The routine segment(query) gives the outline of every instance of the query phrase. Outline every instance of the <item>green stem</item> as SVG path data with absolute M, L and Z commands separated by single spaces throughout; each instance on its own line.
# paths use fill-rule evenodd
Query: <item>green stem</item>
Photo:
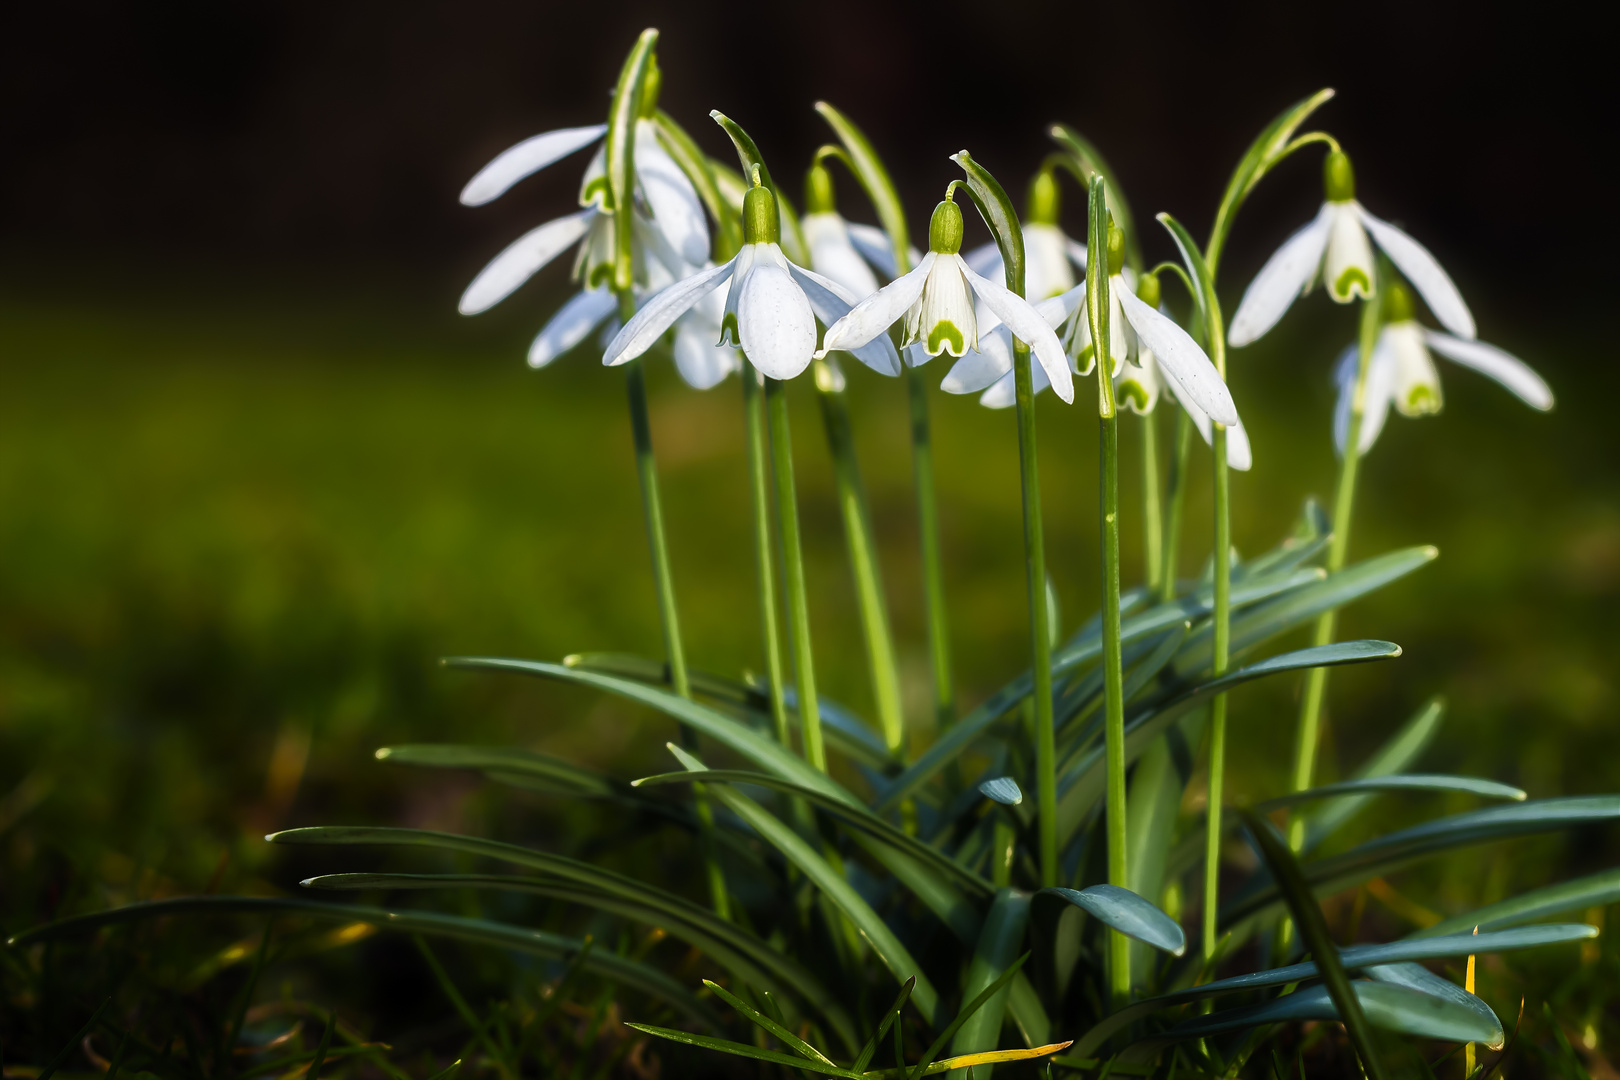
M 651 554 L 670 682 L 676 693 L 685 698 L 692 698 L 684 654 L 660 500 L 656 464 L 652 445 L 643 362 L 639 357 L 626 365 L 626 382 L 637 469 Z M 694 800 L 712 905 L 719 917 L 729 918 L 729 898 L 722 869 L 713 844 L 713 812 L 700 788 L 694 788 Z M 683 723 L 680 727 L 681 744 L 688 749 L 696 748 L 697 733 Z M 621 313 L 626 319 L 635 309 L 629 292 L 620 294 Z
M 1153 410 L 1139 416 L 1142 440 L 1141 449 L 1144 582 L 1150 591 L 1158 592 L 1163 567 L 1163 516 L 1159 478 L 1157 422 L 1157 411 Z
M 785 383 L 766 377 L 765 387 L 778 518 L 778 529 L 782 550 L 788 612 L 789 641 L 793 656 L 797 705 L 801 721 L 805 758 L 817 769 L 827 772 L 827 764 L 815 680 L 807 593 L 795 485 Z
M 1351 411 L 1338 480 L 1332 519 L 1333 535 L 1328 551 L 1326 569 L 1331 573 L 1342 569 L 1346 561 L 1350 536 L 1354 496 L 1360 457 L 1359 445 L 1364 413 L 1366 380 L 1380 327 L 1377 299 L 1363 300 L 1359 332 L 1360 357 L 1356 382 L 1352 392 Z M 1312 786 L 1327 680 L 1327 669 L 1318 667 L 1308 671 L 1297 727 L 1292 784 L 1296 792 Z M 1314 628 L 1312 644 L 1319 646 L 1331 643 L 1335 635 L 1337 611 L 1333 609 L 1319 617 Z M 1296 851 L 1300 850 L 1305 836 L 1305 816 L 1296 814 L 1290 819 L 1289 846 Z
M 1167 479 L 1167 493 L 1163 542 L 1163 568 L 1158 579 L 1160 600 L 1166 602 L 1175 598 L 1177 587 L 1179 544 L 1186 498 L 1187 477 L 1195 427 L 1185 410 L 1177 409 L 1175 453 L 1172 459 Z
M 936 731 L 943 731 L 955 721 L 955 710 L 949 637 L 945 603 L 944 573 L 937 507 L 930 429 L 929 407 L 926 383 L 914 368 L 903 363 L 909 399 L 914 481 L 918 511 L 919 538 L 928 625 L 928 641 L 934 685 L 934 706 Z
M 836 488 L 855 588 L 877 714 L 886 747 L 897 760 L 903 755 L 904 722 L 895 649 L 876 553 L 876 541 L 868 501 L 860 478 L 848 408 L 841 377 L 825 359 L 815 361 L 815 377 L 833 466 Z
M 1108 879 L 1111 884 L 1127 889 L 1127 804 L 1120 601 L 1120 568 L 1118 456 L 1118 416 L 1111 400 L 1106 400 L 1107 412 L 1100 420 L 1100 460 L 1101 476 L 1100 529 L 1102 541 L 1103 597 L 1102 622 L 1107 792 Z M 1110 982 L 1115 1005 L 1127 1002 L 1130 994 L 1130 940 L 1120 933 L 1108 934 Z M 1100 381 L 1111 387 L 1111 381 L 1105 374 Z
M 1014 340 L 1014 362 L 1027 587 L 1031 629 L 1034 720 L 1039 831 L 1039 868 L 1043 887 L 1058 886 L 1056 761 L 1046 577 L 1031 363 L 1029 346 Z
M 791 748 L 792 742 L 785 698 L 785 679 L 781 649 L 774 550 L 772 543 L 770 517 L 771 503 L 765 406 L 761 377 L 752 366 L 745 366 L 741 378 L 743 388 L 745 427 L 756 565 L 770 707 L 774 729 L 781 745 Z
M 1219 856 L 1224 798 L 1224 771 L 1226 744 L 1227 698 L 1221 693 L 1211 703 L 1209 774 L 1206 816 L 1205 881 L 1202 916 L 1202 946 L 1205 959 L 1212 957 L 1217 944 L 1216 929 L 1219 877 Z M 1227 432 L 1224 426 L 1215 424 L 1213 432 L 1215 522 L 1214 555 L 1213 674 L 1217 678 L 1225 673 L 1229 665 L 1230 631 L 1230 523 L 1229 470 L 1226 460 Z

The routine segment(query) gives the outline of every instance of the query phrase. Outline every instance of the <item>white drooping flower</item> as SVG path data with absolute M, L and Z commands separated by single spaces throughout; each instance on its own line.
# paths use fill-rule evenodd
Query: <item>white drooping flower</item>
M 609 287 L 615 261 L 614 210 L 609 204 L 605 148 L 599 148 L 586 170 L 580 189 L 581 210 L 538 226 L 509 245 L 480 272 L 462 295 L 458 310 L 467 315 L 482 313 L 506 298 L 541 269 L 578 242 L 572 275 L 582 288 L 560 308 L 532 342 L 527 358 L 530 367 L 542 368 L 601 328 L 610 333 L 618 329 L 619 300 Z M 632 291 L 642 297 L 706 267 L 710 241 L 703 206 L 689 179 L 661 143 L 655 121 L 645 117 L 636 120 L 633 141 L 635 190 L 632 208 Z M 461 193 L 461 203 L 473 207 L 493 201 L 522 179 L 603 138 L 606 124 L 538 134 L 502 152 L 474 176 Z M 674 353 L 678 369 L 689 384 L 701 389 L 715 384 L 738 365 L 731 349 L 715 348 L 720 315 L 708 320 L 699 309 L 677 326 Z
M 739 347 L 750 362 L 765 375 L 781 381 L 795 377 L 809 365 L 816 350 L 816 318 L 830 325 L 847 315 L 857 299 L 839 284 L 788 261 L 778 244 L 780 221 L 774 197 L 757 180 L 744 197 L 744 245 L 735 257 L 721 266 L 712 266 L 667 286 L 648 300 L 611 341 L 603 357 L 605 365 L 623 364 L 643 354 L 673 325 L 697 309 L 723 285 L 729 284 L 719 322 L 721 340 Z M 840 346 L 883 375 L 899 375 L 901 362 L 893 345 L 886 338 L 852 347 Z
M 1427 249 L 1394 225 L 1370 214 L 1355 198 L 1354 175 L 1348 157 L 1336 149 L 1328 154 L 1323 167 L 1326 200 L 1316 218 L 1289 238 L 1266 263 L 1248 287 L 1231 322 L 1227 342 L 1235 347 L 1252 343 L 1272 328 L 1297 298 L 1320 279 L 1335 302 L 1346 303 L 1356 296 L 1370 297 L 1377 287 L 1372 246 L 1375 242 L 1405 278 L 1411 282 L 1440 323 L 1455 336 L 1471 340 L 1475 335 L 1475 321 L 1456 286 Z
M 1062 399 L 1072 402 L 1073 390 L 1068 363 L 1053 328 L 1027 300 L 969 269 L 959 252 L 963 231 L 961 211 L 949 197 L 936 207 L 930 223 L 930 250 L 913 269 L 862 302 L 826 331 L 822 351 L 857 349 L 886 338 L 888 327 L 903 320 L 903 346 L 917 345 L 907 353 L 914 364 L 945 352 L 958 358 L 980 347 L 975 296 L 1016 336 L 1027 343 Z
M 1554 406 L 1554 395 L 1544 379 L 1524 362 L 1493 345 L 1428 329 L 1416 320 L 1410 295 L 1400 284 L 1389 285 L 1384 305 L 1388 321 L 1381 329 L 1367 368 L 1358 445 L 1360 454 L 1370 449 L 1380 434 L 1392 406 L 1403 416 L 1416 417 L 1438 413 L 1443 406 L 1440 378 L 1431 353 L 1437 353 L 1454 362 L 1492 378 L 1533 408 L 1546 412 Z M 1338 392 L 1334 418 L 1334 440 L 1341 456 L 1347 444 L 1356 383 L 1360 372 L 1360 346 L 1353 343 L 1342 352 L 1334 368 Z

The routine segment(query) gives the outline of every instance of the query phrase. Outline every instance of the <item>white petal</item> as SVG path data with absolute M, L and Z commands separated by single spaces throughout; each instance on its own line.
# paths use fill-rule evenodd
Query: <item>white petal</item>
M 589 208 L 542 225 L 521 236 L 493 259 L 475 278 L 460 298 L 458 309 L 463 315 L 474 315 L 489 309 L 512 293 L 540 269 L 585 235 L 599 211 Z
M 1358 211 L 1360 207 L 1352 201 L 1336 201 L 1326 204 L 1331 216 L 1328 240 L 1322 266 L 1323 282 L 1331 299 L 1339 303 L 1347 303 L 1356 296 L 1370 297 L 1374 291 L 1375 271 L 1373 252 Z
M 1035 302 L 1059 295 L 1073 288 L 1075 284 L 1075 278 L 1066 248 L 1067 239 L 1059 228 L 1053 225 L 1032 224 L 1023 227 L 1026 258 L 1026 297 Z
M 832 325 L 850 313 L 857 299 L 836 282 L 789 262 L 787 268 L 794 279 L 804 291 L 816 316 L 826 325 Z M 900 358 L 888 334 L 880 334 L 866 344 L 849 350 L 863 363 L 881 374 L 895 377 L 901 373 Z
M 914 270 L 892 282 L 855 306 L 852 310 L 829 327 L 823 339 L 823 351 L 852 350 L 871 342 L 902 317 L 921 295 L 928 276 L 937 258 L 931 251 Z
M 806 294 L 783 267 L 758 259 L 752 271 L 739 283 L 741 292 L 737 308 L 739 334 L 743 350 L 752 364 L 767 376 L 780 380 L 790 379 L 801 373 L 810 363 L 816 342 L 815 318 Z
M 835 211 L 807 214 L 801 223 L 810 257 L 811 269 L 837 283 L 859 300 L 874 294 L 879 287 L 876 277 L 851 240 L 850 232 L 843 219 Z
M 974 273 L 964 266 L 964 271 L 977 294 L 1018 338 L 1028 343 L 1059 397 L 1066 403 L 1073 402 L 1073 384 L 1066 355 L 1051 326 L 1029 303 L 1002 286 Z
M 1327 241 L 1332 218 L 1328 205 L 1324 204 L 1316 217 L 1290 237 L 1270 258 L 1247 288 L 1229 328 L 1228 343 L 1234 347 L 1240 347 L 1256 341 L 1273 327 L 1305 288 L 1320 266 Z
M 904 337 L 908 342 L 917 341 L 924 345 L 931 356 L 946 352 L 957 357 L 978 346 L 978 324 L 972 292 L 966 277 L 965 265 L 958 255 L 941 254 L 935 260 L 926 280 L 919 302 L 908 311 Z
M 1430 252 L 1415 240 L 1393 225 L 1374 216 L 1357 203 L 1356 208 L 1361 222 L 1401 273 L 1416 288 L 1434 315 L 1448 330 L 1462 338 L 1472 339 L 1476 332 L 1475 322 L 1458 289 Z
M 543 367 L 582 341 L 617 308 L 617 299 L 609 288 L 583 290 L 571 298 L 553 316 L 532 343 L 527 356 L 528 366 L 537 369 Z
M 718 384 L 734 371 L 740 370 L 741 365 L 734 346 L 715 346 L 713 332 L 699 323 L 688 323 L 683 319 L 677 326 L 673 353 L 677 369 L 685 382 L 695 389 L 706 390 Z
M 982 406 L 993 409 L 1004 409 L 1016 405 L 1016 374 L 1010 370 L 980 396 L 979 402 Z M 1044 369 L 1038 364 L 1033 364 L 1031 369 L 1032 389 L 1032 396 L 1037 395 L 1051 386 L 1050 382 L 1047 378 Z
M 498 197 L 520 180 L 601 138 L 606 132 L 606 124 L 556 130 L 531 137 L 505 150 L 481 169 L 460 192 L 460 203 L 469 206 L 483 205 Z
M 1451 360 L 1481 373 L 1497 381 L 1532 407 L 1545 412 L 1554 406 L 1554 395 L 1545 380 L 1525 363 L 1500 348 L 1479 341 L 1462 339 L 1433 331 L 1425 331 L 1424 337 L 1430 348 Z
M 1227 427 L 1227 461 L 1230 468 L 1239 471 L 1248 471 L 1252 466 L 1252 448 L 1245 429 L 1241 422 Z M 1165 383 L 1199 431 L 1206 445 L 1213 446 L 1213 426 L 1207 414 L 1188 397 L 1186 391 L 1174 380 L 1166 379 Z
M 1363 400 L 1363 415 L 1358 443 L 1360 453 L 1365 454 L 1375 442 L 1383 427 L 1389 411 L 1393 389 L 1394 355 L 1384 344 L 1381 336 L 1369 366 Z M 1338 389 L 1334 418 L 1334 441 L 1337 452 L 1342 456 L 1348 441 L 1348 434 L 1355 382 L 1359 373 L 1360 348 L 1353 343 L 1342 351 L 1335 365 L 1335 379 Z
M 710 255 L 710 242 L 703 205 L 687 176 L 659 142 L 656 126 L 651 120 L 637 120 L 635 135 L 635 166 L 636 178 L 657 226 L 673 250 L 691 265 L 701 265 Z
M 734 258 L 725 264 L 707 269 L 672 285 L 653 296 L 619 332 L 604 352 L 604 365 L 613 366 L 627 362 L 645 353 L 671 325 L 705 296 L 724 282 L 735 270 L 738 259 Z
M 974 393 L 986 389 L 1012 370 L 1012 332 L 1005 326 L 999 326 L 979 336 L 979 348 L 965 353 L 953 366 L 941 384 L 941 389 L 952 394 Z
M 1180 326 L 1145 303 L 1127 289 L 1112 291 L 1118 296 L 1125 315 L 1138 336 L 1143 347 L 1151 351 L 1162 372 L 1171 382 L 1179 384 L 1191 400 L 1213 420 L 1232 427 L 1239 423 L 1239 417 L 1229 390 L 1204 352 Z
M 1386 325 L 1382 332 L 1382 338 L 1394 357 L 1393 404 L 1403 416 L 1414 417 L 1436 413 L 1442 408 L 1442 395 L 1439 375 L 1423 338 L 1423 329 L 1414 319 Z
M 874 226 L 856 223 L 846 223 L 849 240 L 863 258 L 885 276 L 891 280 L 897 276 L 897 265 L 891 243 L 886 232 Z M 913 259 L 913 265 L 921 260 Z

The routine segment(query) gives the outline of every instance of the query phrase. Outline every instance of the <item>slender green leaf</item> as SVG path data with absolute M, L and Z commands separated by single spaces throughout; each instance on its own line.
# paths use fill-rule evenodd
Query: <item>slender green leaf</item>
M 39 1080 L 49 1080 L 75 1051 L 79 1049 L 85 1038 L 93 1031 L 113 999 L 110 994 L 95 1011 L 82 1027 L 39 1073 Z
M 1058 887 L 1044 888 L 1037 893 L 1037 897 L 1053 897 L 1086 911 L 1105 925 L 1130 937 L 1176 956 L 1182 955 L 1186 947 L 1186 937 L 1180 926 L 1156 905 L 1128 889 L 1107 884 L 1098 884 L 1080 890 Z
M 831 1064 L 776 1051 L 762 1049 L 749 1044 L 694 1034 L 678 1030 L 627 1021 L 626 1026 L 638 1031 L 671 1041 L 737 1056 L 851 1080 L 863 1080 L 863 1074 Z
M 917 982 L 913 995 L 919 1007 L 932 1023 L 939 1004 L 937 994 L 919 965 L 886 924 L 840 873 L 835 870 L 795 831 L 756 803 L 728 785 L 720 784 L 708 789 L 713 798 L 744 820 L 792 863 L 825 895 L 831 900 L 866 938 L 880 958 L 900 982 L 915 974 Z M 701 773 L 708 768 L 693 755 L 670 743 L 669 748 L 689 771 Z
M 661 774 L 634 781 L 635 786 L 647 787 L 671 784 L 716 783 L 751 784 L 783 792 L 805 800 L 844 823 L 912 858 L 919 860 L 951 876 L 958 882 L 985 896 L 993 895 L 995 888 L 979 875 L 957 863 L 938 849 L 909 836 L 891 824 L 862 807 L 856 808 L 817 791 L 764 774 L 740 770 L 707 770 L 700 779 L 689 772 Z
M 1351 779 L 1367 779 L 1399 773 L 1415 762 L 1437 734 L 1444 714 L 1444 701 L 1438 696 L 1429 700 L 1395 735 L 1357 770 Z M 1308 853 L 1348 822 L 1373 800 L 1371 795 L 1353 795 L 1332 800 L 1309 812 L 1303 852 Z
M 904 982 L 895 1000 L 851 1067 L 854 1072 L 862 1072 L 869 1065 L 881 1041 L 892 1025 L 898 1021 L 904 1006 L 909 999 L 915 984 L 915 977 L 911 977 Z
M 1294 856 L 1269 822 L 1247 808 L 1238 810 L 1278 884 L 1305 945 L 1316 959 L 1319 974 L 1325 984 L 1326 993 L 1341 1020 L 1370 1080 L 1382 1080 L 1385 1074 L 1381 1060 L 1376 1051 L 1367 1016 L 1342 964 L 1319 906 Z
M 418 911 L 395 912 L 380 908 L 291 898 L 208 895 L 141 902 L 58 921 L 8 938 L 8 946 L 19 947 L 42 941 L 79 936 L 102 927 L 179 914 L 216 914 L 261 913 L 296 915 L 350 923 L 359 922 L 386 929 L 458 939 L 553 958 L 566 959 L 575 956 L 583 946 L 581 941 L 544 931 L 473 918 Z M 590 965 L 594 973 L 670 1003 L 691 1018 L 716 1028 L 721 1026 L 713 1014 L 686 989 L 655 968 L 604 950 L 591 953 Z
M 1015 963 L 1024 946 L 1031 899 L 1030 894 L 1011 888 L 999 890 L 986 917 L 969 965 L 962 992 L 964 997 L 975 997 Z M 987 1001 L 958 1028 L 951 1045 L 953 1056 L 996 1050 L 1005 1017 L 1009 987 L 1004 979 L 1002 991 Z
M 904 1080 L 912 1076 L 926 1076 L 963 1069 L 969 1070 L 970 1078 L 976 1066 L 1029 1060 L 1054 1054 L 1068 1047 L 1070 1042 L 1064 1042 L 1018 1049 L 992 1051 L 956 1056 L 936 1061 L 912 1070 L 900 1068 L 871 1071 L 866 1074 L 866 1080 Z
M 1332 542 L 1331 532 L 1306 539 L 1289 539 L 1272 552 L 1238 564 L 1233 570 L 1233 583 L 1249 579 L 1285 573 L 1307 564 L 1326 553 Z
M 1418 938 L 1455 933 L 1476 926 L 1483 932 L 1517 925 L 1552 915 L 1620 903 L 1620 867 L 1578 879 L 1541 888 L 1476 909 L 1416 932 L 1412 937 Z
M 620 786 L 602 774 L 549 755 L 519 748 L 445 744 L 408 744 L 378 749 L 375 753 L 376 760 L 394 764 L 424 767 L 477 770 L 489 773 L 516 773 L 537 778 L 567 789 L 574 793 L 594 797 L 612 797 L 620 793 Z
M 1345 971 L 1394 969 L 1417 961 L 1506 952 L 1589 939 L 1597 935 L 1595 928 L 1581 924 L 1565 924 L 1505 931 L 1453 934 L 1420 940 L 1411 938 L 1391 943 L 1353 946 L 1336 950 Z M 1081 1056 L 1094 1052 L 1116 1032 L 1160 1010 L 1189 1002 L 1315 979 L 1319 974 L 1316 963 L 1305 962 L 1205 983 L 1131 1004 L 1101 1021 L 1077 1041 L 1075 1052 Z M 1427 986 L 1406 980 L 1400 984 L 1423 990 Z
M 704 979 L 704 985 L 740 1014 L 791 1048 L 794 1052 L 807 1059 L 831 1066 L 833 1062 L 818 1050 L 786 1029 L 782 1024 L 750 1007 L 746 1002 L 711 980 Z
M 903 205 L 891 178 L 880 157 L 864 133 L 840 111 L 825 101 L 817 101 L 814 107 L 833 129 L 847 153 L 852 168 L 867 194 L 889 239 L 894 252 L 898 277 L 909 270 L 909 240 Z
M 910 1080 L 914 1080 L 925 1073 L 928 1063 L 933 1062 L 939 1052 L 974 1015 L 1002 990 L 1017 974 L 1029 957 L 1029 953 L 1025 952 L 986 986 L 960 1010 L 955 1018 L 936 1038 L 909 1074 Z
M 1234 615 L 1231 624 L 1231 651 L 1235 655 L 1277 635 L 1307 624 L 1325 612 L 1339 608 L 1431 562 L 1439 553 L 1433 546 L 1419 546 L 1385 554 L 1354 565 L 1331 575 L 1320 581 L 1289 592 L 1269 602 Z M 1175 661 L 1172 670 L 1177 681 L 1185 681 L 1209 668 L 1212 657 L 1212 629 L 1206 624 L 1191 635 L 1182 655 Z
M 1620 819 L 1620 796 L 1608 795 L 1533 800 L 1452 815 L 1380 837 L 1343 853 L 1306 864 L 1302 870 L 1306 879 L 1317 892 L 1327 894 L 1386 873 L 1398 867 L 1453 848 Z M 1259 873 L 1222 912 L 1222 925 L 1234 925 L 1274 906 L 1281 898 L 1276 883 Z
M 1527 793 L 1516 787 L 1488 779 L 1447 774 L 1390 774 L 1381 776 L 1356 779 L 1329 784 L 1282 796 L 1255 805 L 1255 809 L 1263 813 L 1285 806 L 1343 795 L 1370 792 L 1412 791 L 1419 792 L 1461 792 L 1487 798 L 1521 801 L 1527 800 Z
M 1364 1017 L 1364 1023 L 1407 1035 L 1458 1042 L 1487 1042 L 1496 1033 L 1476 1012 L 1460 1004 L 1400 986 L 1364 981 L 1346 984 L 1346 991 L 1354 1002 L 1354 1015 Z M 1160 1036 L 1167 1040 L 1204 1038 L 1229 1032 L 1247 1030 L 1258 1025 L 1300 1020 L 1344 1021 L 1344 1015 L 1325 985 L 1314 985 L 1255 1006 L 1224 1011 L 1187 1021 Z M 1368 1075 L 1377 1076 L 1383 1074 L 1368 1067 Z

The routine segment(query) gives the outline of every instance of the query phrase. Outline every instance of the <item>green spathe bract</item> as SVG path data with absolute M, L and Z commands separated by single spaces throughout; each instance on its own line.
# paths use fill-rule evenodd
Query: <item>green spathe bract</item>
M 1336 612 L 1435 561 L 1424 545 L 1348 561 L 1356 452 L 1348 452 L 1331 520 L 1311 503 L 1275 548 L 1243 559 L 1233 553 L 1224 428 L 1213 427 L 1212 549 L 1176 551 L 1195 444 L 1184 416 L 1162 505 L 1153 428 L 1122 451 L 1110 365 L 1099 362 L 1097 542 L 1064 533 L 1063 572 L 1048 578 L 1036 434 L 1036 386 L 1027 343 L 1001 337 L 1015 408 L 1025 582 L 1000 581 L 1002 601 L 1028 614 L 1028 666 L 958 718 L 944 611 L 947 553 L 938 529 L 924 375 L 909 372 L 907 420 L 914 454 L 921 572 L 891 577 L 896 597 L 920 583 L 927 603 L 928 717 L 901 696 L 903 658 L 922 655 L 921 629 L 891 629 L 876 554 L 894 515 L 870 510 L 853 450 L 867 389 L 824 356 L 815 371 L 849 543 L 874 708 L 869 716 L 825 698 L 811 637 L 854 632 L 805 562 L 822 504 L 797 498 L 787 385 L 743 373 L 746 460 L 762 676 L 688 669 L 679 630 L 641 366 L 630 368 L 632 420 L 666 650 L 656 657 L 600 652 L 551 661 L 460 657 L 450 667 L 543 678 L 636 712 L 643 737 L 666 743 L 675 769 L 635 781 L 523 747 L 403 744 L 377 751 L 378 761 L 422 769 L 417 785 L 458 769 L 560 805 L 578 822 L 608 807 L 615 829 L 585 843 L 551 835 L 534 847 L 448 832 L 369 826 L 284 830 L 272 843 L 392 850 L 388 869 L 309 875 L 302 887 L 325 892 L 379 890 L 414 899 L 453 889 L 469 904 L 498 901 L 509 922 L 300 899 L 205 896 L 136 904 L 23 932 L 10 943 L 21 947 L 149 918 L 273 915 L 221 1053 L 233 1053 L 261 970 L 280 961 L 270 939 L 296 917 L 355 922 L 543 957 L 565 972 L 553 995 L 567 997 L 578 977 L 611 981 L 636 1032 L 809 1075 L 900 1080 L 1074 1053 L 1056 1064 L 1115 1074 L 1151 1068 L 1234 1076 L 1282 1023 L 1342 1022 L 1369 1077 L 1384 1074 L 1374 1027 L 1430 1039 L 1504 1045 L 1503 1023 L 1487 1002 L 1417 965 L 1534 948 L 1568 952 L 1597 933 L 1585 924 L 1538 922 L 1620 900 L 1620 870 L 1482 904 L 1463 882 L 1439 924 L 1396 940 L 1336 946 L 1318 897 L 1467 846 L 1620 821 L 1620 795 L 1541 799 L 1490 778 L 1423 771 L 1442 713 L 1433 701 L 1399 727 L 1399 716 L 1347 715 L 1383 745 L 1328 784 L 1312 780 L 1327 669 L 1401 660 L 1401 647 L 1380 637 L 1333 641 Z M 1351 164 L 1330 134 L 1298 130 L 1332 92 L 1322 91 L 1282 112 L 1237 161 L 1204 244 L 1168 212 L 1139 237 L 1118 177 L 1081 133 L 1060 125 L 1029 186 L 1024 218 L 1048 243 L 1062 226 L 1061 174 L 1086 186 L 1086 324 L 1094 342 L 1108 342 L 1122 273 L 1134 272 L 1136 298 L 1155 311 L 1188 305 L 1160 288 L 1167 274 L 1191 294 L 1185 325 L 1224 380 L 1227 350 L 1216 274 L 1236 216 L 1257 183 L 1300 147 L 1322 144 L 1326 198 L 1342 204 L 1356 196 Z M 615 85 L 604 153 L 603 208 L 614 212 L 612 257 L 600 265 L 624 317 L 645 299 L 627 237 L 646 185 L 672 180 L 636 163 L 636 125 L 664 150 L 715 225 L 712 276 L 747 245 L 778 245 L 801 271 L 806 249 L 792 205 L 747 131 L 715 111 L 737 158 L 715 159 L 659 106 L 664 83 L 651 30 L 638 39 Z M 1253 808 L 1226 806 L 1227 694 L 1277 679 L 1307 679 L 1295 767 L 1288 776 L 1251 769 Z M 832 162 L 847 165 L 883 228 L 892 280 L 914 270 L 905 210 L 876 147 L 846 116 L 823 102 L 816 107 L 837 137 L 808 164 L 803 204 L 812 214 L 836 213 Z M 995 176 L 967 152 L 927 231 L 936 266 L 954 268 L 970 227 L 953 192 L 965 191 L 1001 254 L 1006 291 L 1022 297 L 1029 260 L 1045 256 Z M 423 956 L 498 1071 L 512 1072 L 503 1009 L 481 1017 L 423 941 Z M 1384 294 L 1360 312 L 1364 361 L 1383 325 L 1415 319 L 1413 300 L 1398 281 L 1377 281 Z M 649 944 L 645 954 L 519 923 L 528 918 L 599 921 Z M 1057 594 L 1082 569 L 1101 595 L 1100 610 L 1072 630 L 1059 613 Z M 550 699 L 521 741 L 544 744 L 579 723 L 573 696 Z M 1163 539 L 1144 546 L 1149 572 L 1134 582 L 1120 548 L 1121 523 Z M 939 320 L 929 331 L 929 350 L 971 345 L 969 326 Z M 1258 711 L 1231 719 L 1232 747 L 1273 734 Z M 307 1065 L 312 1073 L 347 1054 L 333 1020 Z M 1356 815 L 1374 801 L 1405 819 L 1377 836 Z M 1178 814 L 1199 772 L 1208 777 L 1203 821 Z M 1243 943 L 1268 937 L 1278 961 L 1253 971 Z M 1141 500 L 1120 493 L 1120 468 L 1145 474 Z M 959 646 L 984 647 L 979 622 L 958 627 Z M 1228 857 L 1245 829 L 1260 864 Z M 1139 245 L 1177 255 L 1144 270 Z M 613 847 L 613 870 L 577 852 Z M 1177 568 L 1208 565 L 1199 581 L 1177 578 Z M 1052 489 L 1069 522 L 1074 492 Z M 857 229 L 877 266 L 883 244 Z M 730 655 L 707 640 L 693 654 Z M 1002 295 L 974 280 L 986 305 Z M 1264 812 L 1290 815 L 1286 834 Z

